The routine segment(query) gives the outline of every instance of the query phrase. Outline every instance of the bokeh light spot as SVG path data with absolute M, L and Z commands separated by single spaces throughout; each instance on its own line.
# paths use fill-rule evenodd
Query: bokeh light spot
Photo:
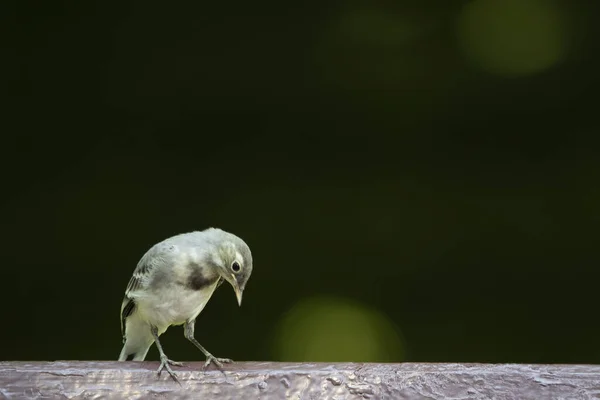
M 548 0 L 477 0 L 467 4 L 463 9 L 458 20 L 458 39 L 468 60 L 480 68 L 495 74 L 509 76 L 529 75 L 552 67 L 564 57 L 566 51 L 567 35 L 567 22 L 556 3 Z
M 361 362 L 384 362 L 401 361 L 403 357 L 403 344 L 400 333 L 387 316 L 377 310 L 357 302 L 335 297 L 314 297 L 300 301 L 286 314 L 276 329 L 273 345 L 273 352 L 276 359 L 284 361 Z

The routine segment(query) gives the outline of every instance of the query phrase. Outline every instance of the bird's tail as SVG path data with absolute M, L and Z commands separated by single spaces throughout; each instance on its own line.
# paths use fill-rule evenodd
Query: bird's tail
M 132 346 L 130 341 L 126 341 L 119 356 L 118 361 L 144 361 L 145 358 L 152 344 L 144 345 L 140 345 Z
M 123 361 L 131 360 L 136 361 L 143 361 L 154 341 L 150 328 L 147 323 L 143 322 L 139 318 L 132 316 L 127 319 L 125 334 L 125 341 L 118 360 Z

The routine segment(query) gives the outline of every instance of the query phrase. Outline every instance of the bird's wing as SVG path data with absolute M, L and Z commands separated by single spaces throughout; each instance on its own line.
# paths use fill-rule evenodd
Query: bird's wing
M 175 245 L 168 245 L 164 243 L 159 243 L 151 248 L 139 261 L 127 286 L 121 309 L 121 329 L 124 340 L 125 338 L 125 321 L 134 311 L 136 306 L 134 296 L 131 296 L 131 293 L 143 288 L 147 285 L 149 278 L 156 266 L 161 263 L 171 255 L 175 249 Z
M 127 286 L 125 293 L 126 296 L 142 287 L 144 283 L 149 276 L 154 266 L 153 259 L 144 256 L 140 261 L 135 269 L 131 278 Z
M 135 309 L 135 301 L 129 297 L 125 296 L 125 297 L 122 304 L 121 311 L 121 329 L 123 340 L 124 343 L 126 339 L 125 336 L 125 322 L 127 318 L 127 317 L 131 315 Z

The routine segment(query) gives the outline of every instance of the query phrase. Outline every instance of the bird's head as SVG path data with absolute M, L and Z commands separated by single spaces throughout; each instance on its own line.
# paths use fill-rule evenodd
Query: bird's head
M 233 288 L 240 306 L 241 306 L 243 292 L 251 274 L 253 265 L 251 251 L 245 242 L 235 235 L 219 230 L 217 233 L 218 239 L 216 243 L 216 249 L 213 262 L 218 268 L 219 275 L 230 284 Z

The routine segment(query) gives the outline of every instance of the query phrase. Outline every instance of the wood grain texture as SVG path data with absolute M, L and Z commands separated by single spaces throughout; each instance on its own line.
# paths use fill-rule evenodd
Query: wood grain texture
M 590 365 L 459 364 L 401 363 L 397 364 L 239 362 L 227 366 L 224 372 L 213 370 L 203 371 L 201 362 L 190 363 L 176 369 L 182 385 L 177 384 L 164 372 L 160 378 L 156 375 L 157 362 L 58 361 L 54 362 L 0 362 L 0 399 L 158 399 L 169 398 L 192 399 L 300 399 L 304 400 L 327 399 L 337 400 L 356 399 L 510 399 L 600 399 L 600 366 Z

